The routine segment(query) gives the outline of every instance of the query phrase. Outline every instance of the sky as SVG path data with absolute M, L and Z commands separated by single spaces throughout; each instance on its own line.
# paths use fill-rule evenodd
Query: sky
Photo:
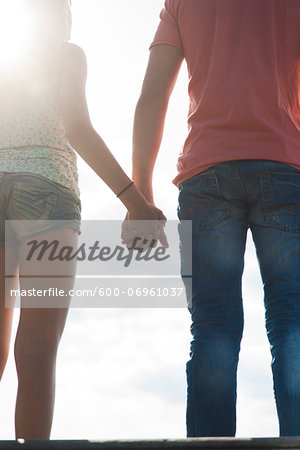
M 70 312 L 59 350 L 57 365 L 56 403 L 51 439 L 117 439 L 184 438 L 186 397 L 185 363 L 188 359 L 190 335 L 190 316 L 185 308 L 122 308 L 74 309 Z M 73 0 L 73 29 L 71 41 L 81 46 L 86 53 L 88 62 L 87 98 L 93 125 L 130 176 L 131 170 L 131 140 L 133 117 L 147 63 L 149 47 L 158 23 L 159 13 L 163 5 L 163 0 Z M 237 413 L 237 437 L 278 436 L 278 426 L 272 387 L 271 360 L 264 324 L 263 291 L 251 236 L 248 237 L 243 285 L 245 324 L 238 373 Z M 169 107 L 163 140 L 154 175 L 154 194 L 157 206 L 161 208 L 169 220 L 176 220 L 177 190 L 171 181 L 176 174 L 176 160 L 187 132 L 186 119 L 188 109 L 186 68 L 183 64 Z M 125 209 L 115 196 L 78 156 L 82 211 L 82 220 L 121 220 L 125 215 Z M 6 370 L 0 388 L 0 439 L 14 439 L 14 408 L 17 384 L 12 345 Z M 17 327 L 18 313 L 16 309 L 13 328 L 12 344 Z

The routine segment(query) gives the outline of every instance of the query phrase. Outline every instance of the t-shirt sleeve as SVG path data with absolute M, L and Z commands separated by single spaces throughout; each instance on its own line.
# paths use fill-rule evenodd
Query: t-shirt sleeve
M 163 44 L 168 44 L 174 46 L 183 52 L 183 47 L 180 34 L 179 26 L 176 14 L 174 10 L 174 0 L 165 0 L 165 4 L 160 14 L 160 22 L 157 29 L 156 33 L 150 47 L 151 48 L 156 45 Z

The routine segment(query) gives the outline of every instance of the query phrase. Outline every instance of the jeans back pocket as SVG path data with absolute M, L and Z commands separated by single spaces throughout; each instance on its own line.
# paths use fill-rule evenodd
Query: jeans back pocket
M 268 171 L 260 174 L 260 182 L 263 202 L 264 214 L 266 222 L 281 230 L 290 232 L 299 233 L 300 231 L 300 173 L 290 172 L 275 172 Z
M 181 183 L 179 189 L 179 199 L 178 216 L 180 220 L 192 220 L 193 230 L 211 230 L 219 223 L 223 221 L 229 214 L 229 202 L 221 195 L 215 171 L 205 171 Z
M 57 192 L 56 192 L 50 188 L 42 186 L 42 183 L 36 184 L 25 180 L 21 181 L 15 182 L 13 186 L 13 210 L 10 219 L 35 220 L 47 220 L 51 219 L 53 211 L 57 198 Z

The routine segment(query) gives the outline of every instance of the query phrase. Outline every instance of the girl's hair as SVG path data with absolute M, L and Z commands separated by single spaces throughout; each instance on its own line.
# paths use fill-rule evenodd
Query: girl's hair
M 35 35 L 34 38 L 36 41 L 43 42 L 47 45 L 58 45 L 69 40 L 70 36 L 72 23 L 70 10 L 71 0 L 22 0 L 27 1 L 31 11 L 34 24 Z
M 16 63 L 3 66 L 0 71 L 0 90 L 9 92 L 18 87 L 26 89 L 30 86 L 34 84 L 44 85 L 50 82 L 55 83 L 58 79 L 60 67 L 60 51 L 61 45 L 70 39 L 72 20 L 70 7 L 71 5 L 71 0 L 18 0 L 24 9 L 24 28 L 30 31 L 30 35 L 22 51 L 17 58 Z
M 62 44 L 70 39 L 72 20 L 70 6 L 72 1 L 68 0 L 20 0 L 28 5 L 28 16 L 30 19 L 31 35 L 26 66 L 32 73 L 32 77 L 36 77 L 48 79 L 54 77 L 53 72 L 56 63 L 59 50 Z

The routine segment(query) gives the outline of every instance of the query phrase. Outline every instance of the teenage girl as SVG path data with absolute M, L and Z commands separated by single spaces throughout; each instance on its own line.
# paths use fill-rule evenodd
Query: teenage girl
M 81 205 L 79 195 L 75 149 L 120 199 L 127 208 L 129 219 L 165 220 L 163 213 L 147 201 L 123 171 L 91 124 L 85 94 L 87 68 L 85 54 L 81 48 L 68 42 L 71 28 L 71 16 L 69 0 L 21 0 L 26 2 L 34 19 L 33 40 L 24 65 L 11 71 L 2 69 L 0 81 L 0 268 L 0 372 L 2 377 L 8 355 L 13 306 L 13 300 L 8 298 L 9 290 L 17 287 L 18 275 L 22 274 L 26 244 L 33 235 L 51 241 L 56 238 L 75 249 L 80 229 Z M 35 439 L 49 439 L 53 414 L 55 390 L 55 367 L 57 350 L 69 308 L 23 308 L 21 299 L 21 310 L 15 345 L 15 355 L 18 383 L 15 418 L 16 438 Z M 13 267 L 14 276 L 5 283 L 4 255 L 5 251 L 5 220 L 25 220 L 18 229 L 19 251 Z M 69 289 L 73 285 L 75 270 L 74 266 L 72 276 L 66 279 L 65 288 Z M 55 227 L 51 226 L 51 220 L 59 220 Z M 20 275 L 19 281 L 21 290 L 24 281 Z M 11 307 L 4 307 L 9 300 Z M 32 228 L 33 220 L 36 225 Z

